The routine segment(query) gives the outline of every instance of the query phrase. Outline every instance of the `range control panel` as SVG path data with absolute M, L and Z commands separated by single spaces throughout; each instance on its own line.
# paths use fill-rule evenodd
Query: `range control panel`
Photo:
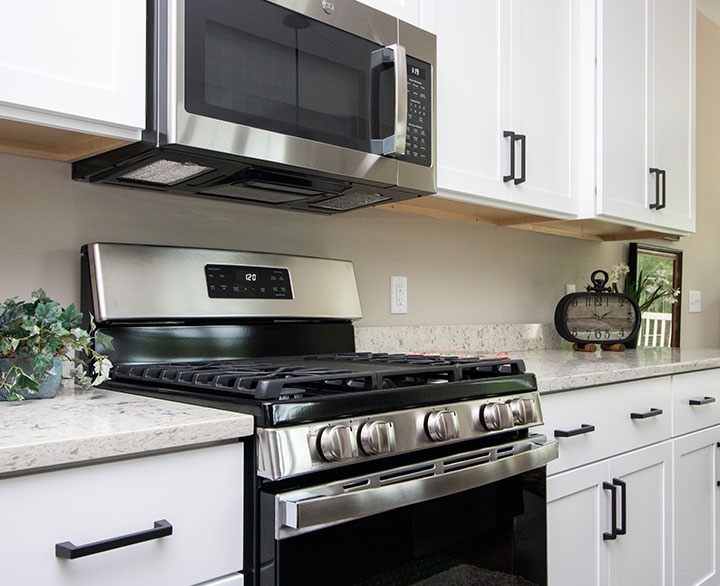
M 397 159 L 427 166 L 431 166 L 432 156 L 432 138 L 431 134 L 432 130 L 432 69 L 429 64 L 409 56 L 407 60 L 408 86 L 408 118 L 406 148 L 406 154 L 398 157 Z
M 289 269 L 279 268 L 207 264 L 205 268 L 205 272 L 208 294 L 210 298 L 293 299 Z

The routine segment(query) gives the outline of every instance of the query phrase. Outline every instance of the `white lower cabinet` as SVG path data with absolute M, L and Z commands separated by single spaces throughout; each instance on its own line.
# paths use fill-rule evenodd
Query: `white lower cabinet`
M 649 585 L 658 586 L 670 584 L 671 562 L 671 513 L 672 453 L 670 442 L 663 443 L 553 476 L 548 479 L 548 573 L 550 586 L 577 585 Z
M 687 435 L 675 440 L 673 457 L 675 474 L 674 497 L 674 585 L 681 586 L 719 584 L 718 562 L 720 558 L 720 512 L 718 498 L 719 489 L 718 447 L 720 440 L 720 425 Z
M 545 425 L 541 432 L 559 437 L 559 459 L 548 468 L 548 586 L 592 585 L 599 586 L 720 586 L 720 409 L 715 399 L 720 396 L 720 369 L 701 371 L 547 395 L 542 399 Z M 625 524 L 621 518 L 624 501 L 626 514 Z M 613 505 L 616 512 L 616 524 L 612 522 Z
M 0 478 L 0 581 L 3 586 L 187 586 L 206 583 L 219 586 L 242 586 L 243 536 L 243 448 L 240 442 L 229 444 L 19 476 Z M 153 529 L 166 522 L 172 526 L 172 534 L 72 559 L 57 556 L 56 544 L 72 548 L 112 539 L 118 545 L 116 538 Z

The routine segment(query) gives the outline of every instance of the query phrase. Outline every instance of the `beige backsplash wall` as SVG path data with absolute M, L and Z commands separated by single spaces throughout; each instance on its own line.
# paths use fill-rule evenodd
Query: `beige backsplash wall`
M 587 284 L 591 270 L 609 267 L 627 257 L 627 243 L 595 243 L 489 226 L 411 216 L 380 210 L 366 210 L 344 215 L 325 217 L 135 190 L 97 186 L 71 181 L 69 165 L 0 154 L 0 298 L 17 295 L 27 297 L 32 289 L 42 287 L 65 304 L 79 301 L 79 247 L 89 241 L 110 241 L 229 248 L 344 258 L 354 261 L 364 313 L 360 325 L 398 325 L 551 322 L 556 301 L 564 294 L 564 283 Z M 720 200 L 717 196 L 720 124 L 720 84 L 716 64 L 720 62 L 720 28 L 700 14 L 698 20 L 698 233 L 673 245 L 685 251 L 684 289 L 700 289 L 703 295 L 703 313 L 687 314 L 687 300 L 683 301 L 683 347 L 720 347 L 720 280 L 717 276 L 717 254 L 720 249 Z M 408 276 L 409 312 L 406 316 L 389 314 L 389 275 Z

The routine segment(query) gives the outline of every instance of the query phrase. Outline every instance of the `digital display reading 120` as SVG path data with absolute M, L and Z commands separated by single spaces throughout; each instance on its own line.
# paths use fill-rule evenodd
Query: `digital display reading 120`
M 210 298 L 267 299 L 293 299 L 289 270 L 284 268 L 255 267 L 249 266 L 219 265 L 206 265 L 205 270 L 208 293 Z

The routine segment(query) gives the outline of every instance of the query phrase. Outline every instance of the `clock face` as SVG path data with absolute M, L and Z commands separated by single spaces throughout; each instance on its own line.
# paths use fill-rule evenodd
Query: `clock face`
M 603 343 L 613 341 L 621 341 L 630 337 L 634 332 L 639 321 L 639 316 L 635 306 L 623 296 L 591 294 L 576 296 L 568 302 L 565 308 L 564 320 L 568 331 L 576 340 Z

